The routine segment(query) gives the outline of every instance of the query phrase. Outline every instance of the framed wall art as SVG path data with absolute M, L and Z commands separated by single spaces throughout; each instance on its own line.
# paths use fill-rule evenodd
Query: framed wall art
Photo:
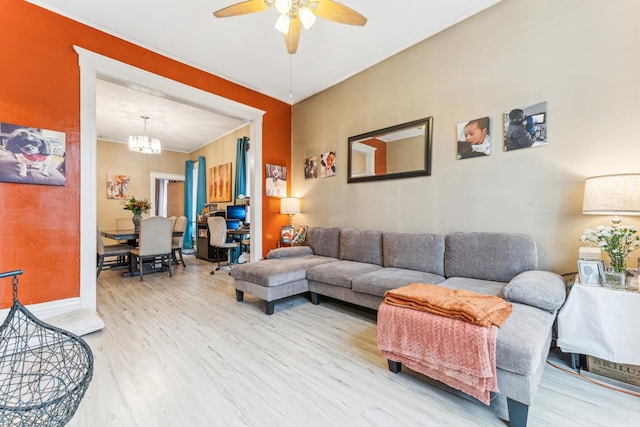
M 66 184 L 65 156 L 66 152 L 66 133 L 35 127 L 0 122 L 0 181 L 5 182 L 62 186 Z
M 210 168 L 209 193 L 208 201 L 211 203 L 222 202 L 231 202 L 232 198 L 232 186 L 231 182 L 232 170 L 232 162 L 227 163 L 216 166 Z
M 321 177 L 325 178 L 326 177 L 336 176 L 336 166 L 335 159 L 336 155 L 335 151 L 330 151 L 320 155 L 320 159 Z
M 316 179 L 318 175 L 317 174 L 317 156 L 310 156 L 305 158 L 304 167 L 304 175 L 305 179 Z
M 107 199 L 117 199 L 122 200 L 131 198 L 130 185 L 130 176 L 126 175 L 118 174 L 120 175 L 107 175 L 106 184 L 107 195 Z
M 504 151 L 511 151 L 524 148 L 547 146 L 547 128 L 548 124 L 547 109 L 547 102 L 542 102 L 531 106 L 512 109 L 503 113 L 504 123 Z
M 266 164 L 265 179 L 265 192 L 266 196 L 281 197 L 287 197 L 287 167 L 269 164 Z
M 483 157 L 491 154 L 490 117 L 484 117 L 482 118 L 474 119 L 461 123 L 457 124 L 457 160 L 475 157 Z

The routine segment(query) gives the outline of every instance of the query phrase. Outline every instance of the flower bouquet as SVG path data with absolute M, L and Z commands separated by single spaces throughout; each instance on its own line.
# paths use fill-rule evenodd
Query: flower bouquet
M 151 208 L 151 204 L 148 198 L 138 199 L 132 197 L 124 203 L 124 210 L 129 210 L 138 215 L 143 214 L 147 214 Z

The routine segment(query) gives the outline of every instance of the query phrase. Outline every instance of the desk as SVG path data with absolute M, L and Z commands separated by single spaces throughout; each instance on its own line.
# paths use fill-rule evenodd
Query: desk
M 241 255 L 246 251 L 242 248 L 247 246 L 242 243 L 246 238 L 246 236 L 249 236 L 251 232 L 249 228 L 242 228 L 238 229 L 227 229 L 227 236 L 235 241 L 239 240 L 239 250 L 237 256 L 232 256 L 232 260 L 237 263 Z
M 614 290 L 595 285 L 576 284 L 572 287 L 565 304 L 558 314 L 558 337 L 557 344 L 564 352 L 588 355 L 622 364 L 640 365 L 640 293 Z M 572 364 L 576 356 L 572 356 Z

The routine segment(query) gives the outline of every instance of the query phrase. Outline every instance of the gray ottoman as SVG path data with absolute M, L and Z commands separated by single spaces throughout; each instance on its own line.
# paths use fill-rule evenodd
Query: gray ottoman
M 316 255 L 301 256 L 283 259 L 266 259 L 261 261 L 239 265 L 231 270 L 231 275 L 235 280 L 236 298 L 239 302 L 243 301 L 245 291 L 265 301 L 265 312 L 269 315 L 273 314 L 275 301 L 284 298 L 309 291 L 306 276 L 306 270 L 310 267 L 330 262 L 336 261 L 335 259 Z

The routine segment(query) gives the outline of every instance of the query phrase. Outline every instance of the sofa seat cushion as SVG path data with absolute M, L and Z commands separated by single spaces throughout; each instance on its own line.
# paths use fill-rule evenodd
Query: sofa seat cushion
M 437 284 L 440 286 L 446 287 L 450 289 L 462 289 L 481 294 L 497 296 L 503 298 L 503 290 L 506 284 L 504 282 L 500 282 L 476 279 L 457 277 L 451 277 Z
M 253 283 L 267 287 L 277 286 L 301 280 L 305 280 L 307 268 L 336 261 L 337 259 L 312 255 L 297 258 L 275 259 L 271 259 L 248 263 L 235 266 L 231 269 L 231 276 L 237 279 Z
M 391 267 L 389 268 L 384 268 L 352 278 L 352 289 L 355 291 L 384 297 L 384 293 L 388 290 L 393 289 L 413 283 L 425 283 L 436 284 L 446 279 L 436 274 L 425 272 Z
M 309 268 L 306 276 L 308 280 L 325 283 L 331 285 L 347 288 L 351 288 L 352 279 L 357 276 L 381 269 L 380 265 L 371 264 L 351 261 L 340 260 L 335 262 L 319 265 Z
M 540 356 L 544 352 L 548 353 L 549 349 L 546 344 L 556 315 L 528 305 L 517 303 L 512 303 L 512 313 L 498 330 L 496 346 L 496 366 L 501 369 L 523 375 L 530 375 L 536 372 L 545 359 Z

